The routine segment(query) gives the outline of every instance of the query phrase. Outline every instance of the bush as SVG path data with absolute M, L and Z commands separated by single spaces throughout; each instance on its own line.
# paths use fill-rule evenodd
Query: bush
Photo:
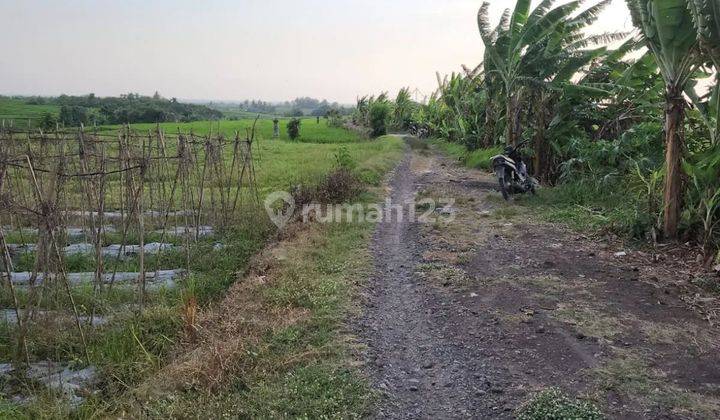
M 48 131 L 54 130 L 56 127 L 58 121 L 57 120 L 53 114 L 49 113 L 45 112 L 47 113 L 44 113 L 40 121 L 40 126 L 43 130 Z
M 386 101 L 376 101 L 371 104 L 369 112 L 369 120 L 371 131 L 371 137 L 379 137 L 387 134 L 387 127 L 391 114 L 391 109 L 390 104 Z
M 587 420 L 597 420 L 606 418 L 596 405 L 588 401 L 584 401 L 569 397 L 560 390 L 556 388 L 550 388 L 539 393 L 531 400 L 520 408 L 517 413 L 517 420 L 564 420 L 568 419 Z
M 300 132 L 301 120 L 297 118 L 293 118 L 288 122 L 287 126 L 288 134 L 291 140 L 295 140 L 299 138 L 300 136 Z
M 362 184 L 356 175 L 346 168 L 340 167 L 329 173 L 317 186 L 310 186 L 300 185 L 295 187 L 292 192 L 293 199 L 297 208 L 301 208 L 308 204 L 340 204 L 354 197 L 359 194 L 362 188 Z

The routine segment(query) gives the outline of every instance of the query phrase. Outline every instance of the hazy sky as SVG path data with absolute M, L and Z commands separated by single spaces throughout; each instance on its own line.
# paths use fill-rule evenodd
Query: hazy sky
M 229 100 L 260 98 L 274 101 L 309 95 L 350 104 L 359 95 L 410 86 L 426 94 L 436 89 L 435 72 L 447 73 L 459 69 L 462 63 L 472 67 L 481 61 L 483 47 L 476 27 L 476 13 L 482 1 L 475 0 L 98 0 L 0 0 L 0 94 L 83 94 L 91 92 L 104 96 L 130 92 L 150 94 L 157 90 L 166 97 Z M 631 28 L 630 19 L 623 0 L 615 0 L 596 27 L 596 32 Z M 491 0 L 496 20 L 504 8 L 514 6 L 514 0 Z

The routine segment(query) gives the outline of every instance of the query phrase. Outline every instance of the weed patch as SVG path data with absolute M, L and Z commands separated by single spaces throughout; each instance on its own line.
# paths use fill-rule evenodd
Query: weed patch
M 594 403 L 570 397 L 557 388 L 551 388 L 540 392 L 518 410 L 517 415 L 517 420 L 564 420 L 568 419 L 587 420 L 600 420 L 606 418 L 600 410 Z

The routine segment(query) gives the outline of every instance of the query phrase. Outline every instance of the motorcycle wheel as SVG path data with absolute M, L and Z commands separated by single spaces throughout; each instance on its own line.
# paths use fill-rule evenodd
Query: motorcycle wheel
M 508 201 L 510 197 L 511 191 L 511 187 L 506 181 L 506 173 L 505 168 L 496 168 L 496 174 L 498 178 L 499 185 L 501 194 L 506 201 Z

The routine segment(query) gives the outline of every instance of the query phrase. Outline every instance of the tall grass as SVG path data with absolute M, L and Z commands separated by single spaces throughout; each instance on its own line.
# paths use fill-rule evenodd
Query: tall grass
M 502 147 L 483 148 L 470 151 L 466 149 L 465 145 L 438 139 L 433 139 L 431 143 L 447 154 L 455 158 L 469 168 L 491 171 L 492 167 L 491 157 L 502 153 L 503 149 Z

